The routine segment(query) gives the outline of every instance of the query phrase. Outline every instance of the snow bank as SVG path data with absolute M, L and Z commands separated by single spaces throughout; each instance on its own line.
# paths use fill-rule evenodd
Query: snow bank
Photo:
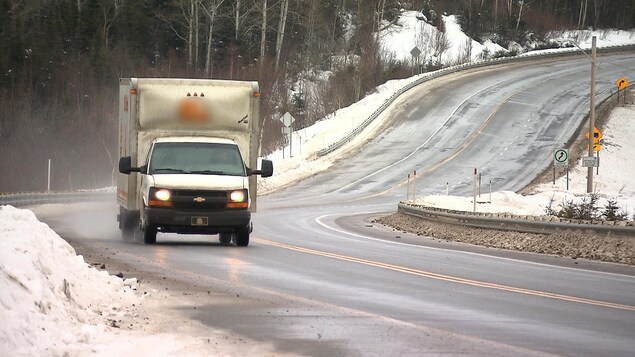
M 8 206 L 0 206 L 0 314 L 3 320 L 0 330 L 0 356 L 17 355 L 41 356 L 84 355 L 97 352 L 93 343 L 109 334 L 109 328 L 104 324 L 102 315 L 118 316 L 124 313 L 122 307 L 138 303 L 138 299 L 129 286 L 125 286 L 122 280 L 88 266 L 81 256 L 77 256 L 74 249 L 45 224 L 38 221 L 33 212 Z
M 500 192 L 493 192 L 490 198 L 488 192 L 477 197 L 477 212 L 498 213 L 510 213 L 518 215 L 543 215 L 546 207 L 548 206 L 551 198 L 551 193 L 542 193 L 534 195 L 525 196 L 509 191 L 504 191 Z M 440 195 L 428 195 L 414 201 L 415 204 L 460 211 L 473 211 L 473 206 L 472 197 L 464 197 Z M 561 193 L 554 193 L 554 202 L 563 202 L 563 200 L 574 200 L 577 198 L 573 194 Z M 554 210 L 558 204 L 554 204 L 553 206 Z

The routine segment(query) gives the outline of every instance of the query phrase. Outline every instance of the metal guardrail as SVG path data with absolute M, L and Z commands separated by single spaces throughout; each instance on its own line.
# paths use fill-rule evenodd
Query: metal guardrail
M 464 226 L 475 228 L 491 229 L 507 231 L 513 231 L 529 233 L 548 234 L 560 231 L 593 231 L 597 233 L 625 236 L 635 238 L 635 221 L 590 221 L 566 219 L 550 216 L 521 216 L 509 214 L 476 213 L 457 211 L 399 203 L 398 212 L 425 219 L 448 224 Z
M 376 110 L 357 127 L 347 135 L 326 148 L 322 149 L 317 152 L 318 157 L 326 155 L 333 152 L 352 140 L 370 124 L 400 96 L 409 90 L 421 84 L 443 76 L 467 70 L 490 66 L 503 64 L 554 58 L 562 57 L 579 56 L 583 55 L 576 47 L 569 50 L 559 50 L 558 52 L 543 54 L 532 54 L 531 52 L 512 57 L 504 57 L 459 65 L 446 68 L 425 74 L 420 78 L 408 84 L 396 92 L 389 98 Z M 597 49 L 597 54 L 606 53 L 635 51 L 635 45 L 626 45 L 622 46 L 616 46 Z
M 39 204 L 63 203 L 95 201 L 102 201 L 111 198 L 114 203 L 115 197 L 115 192 L 99 191 L 80 191 L 78 192 L 35 192 L 13 193 L 0 194 L 0 205 L 11 205 L 16 207 Z

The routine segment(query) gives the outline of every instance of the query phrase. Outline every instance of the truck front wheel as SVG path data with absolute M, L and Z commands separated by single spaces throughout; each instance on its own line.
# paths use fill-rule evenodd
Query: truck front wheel
M 249 226 L 245 226 L 237 229 L 236 232 L 235 240 L 236 246 L 241 247 L 245 247 L 249 245 L 250 228 Z

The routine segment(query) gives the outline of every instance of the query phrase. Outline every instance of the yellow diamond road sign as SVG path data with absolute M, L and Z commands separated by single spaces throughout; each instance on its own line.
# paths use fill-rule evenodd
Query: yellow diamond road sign
M 624 77 L 620 77 L 615 83 L 619 90 L 623 90 L 628 86 L 628 82 Z
M 603 134 L 596 128 L 598 127 L 594 127 L 594 133 L 593 142 L 596 143 L 603 137 Z M 588 131 L 585 135 L 586 138 L 588 139 L 590 135 Z
M 596 151 L 596 152 L 601 150 L 601 145 L 596 143 L 595 143 L 593 147 L 593 150 Z M 587 143 L 586 150 L 587 151 L 588 151 L 588 147 L 589 147 Z

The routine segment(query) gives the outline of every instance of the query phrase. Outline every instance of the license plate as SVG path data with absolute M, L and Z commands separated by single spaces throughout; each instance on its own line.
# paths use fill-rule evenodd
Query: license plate
M 208 224 L 208 217 L 192 217 L 191 220 L 191 225 L 194 226 L 207 226 Z

